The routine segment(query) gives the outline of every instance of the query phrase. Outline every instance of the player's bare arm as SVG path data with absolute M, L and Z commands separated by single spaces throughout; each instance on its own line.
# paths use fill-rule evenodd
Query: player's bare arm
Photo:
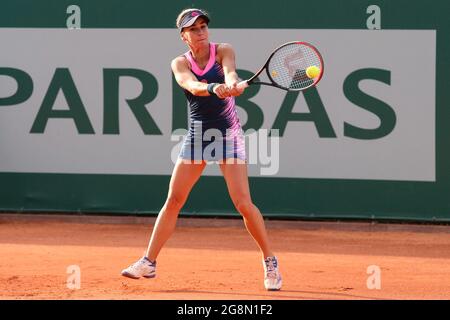
M 229 89 L 232 96 L 239 96 L 244 90 L 244 88 L 240 89 L 237 88 L 237 84 L 239 83 L 239 79 L 238 75 L 236 71 L 235 54 L 233 47 L 230 44 L 224 43 L 219 45 L 218 50 L 218 57 L 221 61 L 220 62 L 224 70 L 225 82 Z
M 208 84 L 203 82 L 198 81 L 194 74 L 190 70 L 188 61 L 183 57 L 178 57 L 171 61 L 171 67 L 177 82 L 180 86 L 190 92 L 196 96 L 209 96 L 210 94 L 207 89 Z M 214 92 L 218 97 L 222 99 L 230 96 L 229 90 L 225 84 L 219 84 L 214 87 Z

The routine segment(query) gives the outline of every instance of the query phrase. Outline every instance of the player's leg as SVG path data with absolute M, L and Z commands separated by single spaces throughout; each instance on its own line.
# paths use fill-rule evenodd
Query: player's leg
M 257 243 L 262 252 L 263 258 L 274 255 L 269 247 L 269 242 L 263 218 L 258 208 L 252 202 L 249 188 L 247 172 L 247 165 L 242 159 L 232 159 L 231 163 L 224 162 L 220 164 L 220 167 L 226 182 L 229 194 L 237 210 L 243 217 L 245 225 L 247 229 Z
M 264 278 L 264 285 L 267 290 L 280 290 L 282 285 L 282 279 L 279 271 L 277 258 L 273 254 L 269 247 L 269 242 L 263 218 L 258 208 L 252 203 L 248 182 L 247 165 L 243 160 L 237 159 L 232 159 L 231 163 L 223 162 L 220 166 L 226 182 L 230 196 L 236 208 L 244 218 L 244 222 L 247 229 L 259 246 L 263 256 Z
M 161 249 L 173 232 L 175 228 L 178 215 L 188 196 L 192 188 L 201 175 L 206 163 L 185 163 L 183 159 L 178 159 L 173 171 L 169 186 L 168 196 L 164 205 L 158 215 L 145 256 L 122 271 L 122 275 L 131 278 L 137 279 L 142 276 L 148 278 L 156 277 L 156 259 Z
M 178 214 L 185 202 L 192 188 L 198 180 L 202 173 L 206 163 L 204 162 L 198 164 L 194 163 L 186 163 L 181 158 L 177 162 L 173 171 L 169 187 L 168 196 L 164 205 L 158 215 L 152 234 L 146 254 L 147 258 L 152 261 L 155 261 L 163 245 L 174 231 Z

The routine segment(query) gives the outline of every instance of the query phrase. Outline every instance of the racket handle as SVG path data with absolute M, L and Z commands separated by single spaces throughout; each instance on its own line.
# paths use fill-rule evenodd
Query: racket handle
M 237 84 L 237 87 L 239 90 L 247 88 L 249 85 L 247 81 L 248 80 L 244 80 L 242 81 Z

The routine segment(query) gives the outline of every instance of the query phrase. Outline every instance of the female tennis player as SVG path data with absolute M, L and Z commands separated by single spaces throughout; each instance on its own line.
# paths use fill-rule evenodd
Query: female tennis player
M 197 9 L 185 9 L 179 15 L 176 22 L 182 39 L 190 50 L 172 60 L 171 67 L 177 82 L 184 91 L 190 107 L 190 129 L 185 139 L 171 177 L 167 199 L 158 216 L 149 243 L 146 255 L 121 272 L 123 276 L 137 279 L 141 277 L 152 278 L 156 276 L 156 259 L 162 247 L 174 231 L 178 215 L 192 188 L 200 176 L 208 161 L 217 161 L 225 179 L 230 196 L 237 210 L 243 217 L 246 228 L 261 249 L 264 272 L 264 285 L 267 290 L 280 290 L 282 283 L 277 260 L 270 248 L 263 218 L 259 210 L 252 202 L 249 189 L 244 138 L 236 110 L 234 97 L 242 94 L 244 89 L 237 89 L 238 77 L 236 72 L 234 49 L 228 44 L 217 44 L 209 42 L 209 31 L 208 26 L 210 19 L 205 11 Z

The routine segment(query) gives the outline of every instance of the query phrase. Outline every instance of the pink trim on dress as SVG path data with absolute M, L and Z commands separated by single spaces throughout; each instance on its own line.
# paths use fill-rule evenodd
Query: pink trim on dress
M 210 53 L 209 60 L 206 66 L 203 70 L 199 68 L 197 64 L 193 58 L 191 53 L 190 51 L 184 54 L 184 55 L 188 60 L 191 66 L 191 68 L 192 72 L 199 76 L 202 76 L 208 72 L 212 67 L 215 63 L 216 53 L 216 47 L 215 43 L 210 43 Z

